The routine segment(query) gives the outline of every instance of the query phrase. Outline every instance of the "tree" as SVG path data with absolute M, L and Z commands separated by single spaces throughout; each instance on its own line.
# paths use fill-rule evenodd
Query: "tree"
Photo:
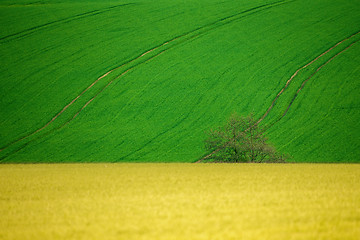
M 267 139 L 264 134 L 265 130 L 259 126 L 257 121 L 254 119 L 253 114 L 246 117 L 241 117 L 234 113 L 227 122 L 225 126 L 219 128 L 208 132 L 208 137 L 205 141 L 205 147 L 211 153 L 202 159 L 203 160 L 217 162 L 251 162 L 255 163 L 268 162 L 285 162 L 284 156 L 276 152 L 274 147 L 268 144 Z

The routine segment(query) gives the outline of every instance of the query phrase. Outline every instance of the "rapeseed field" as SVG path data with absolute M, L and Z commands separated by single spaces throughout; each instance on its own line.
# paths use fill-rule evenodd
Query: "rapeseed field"
M 156 239 L 278 239 L 360 239 L 360 165 L 352 164 L 211 164 L 162 164 L 78 164 L 0 165 L 0 240 L 19 239 L 23 240 L 30 239 Z

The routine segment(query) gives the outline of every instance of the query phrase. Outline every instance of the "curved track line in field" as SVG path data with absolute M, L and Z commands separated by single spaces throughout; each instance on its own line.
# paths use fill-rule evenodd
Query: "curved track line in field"
M 69 107 L 77 100 L 86 92 L 91 88 L 99 81 L 106 76 L 112 72 L 110 71 L 100 77 L 94 82 L 89 86 L 82 92 L 69 103 L 59 112 L 48 122 L 43 126 L 30 134 L 23 137 L 12 142 L 8 144 L 0 150 L 0 152 L 2 151 L 8 147 L 31 136 L 41 131 L 51 124 L 53 122 Z
M 242 11 L 237 13 L 217 20 L 180 35 L 150 49 L 129 61 L 124 63 L 117 67 L 112 69 L 100 77 L 96 80 L 81 93 L 76 97 L 68 104 L 47 123 L 42 127 L 33 132 L 28 135 L 23 137 L 8 144 L 0 150 L 0 152 L 12 145 L 25 139 L 43 130 L 53 122 L 69 107 L 77 100 L 86 92 L 90 89 L 98 82 L 105 77 L 114 71 L 130 63 L 140 59 L 163 46 L 164 46 L 181 38 L 186 37 L 193 33 L 197 32 L 227 20 L 229 21 L 222 24 L 227 24 L 232 22 L 238 20 L 241 15 L 255 11 L 259 11 L 264 10 L 283 4 L 289 3 L 293 1 L 284 1 L 282 0 L 271 3 L 265 4 Z M 81 111 L 86 107 L 102 92 L 115 80 L 127 73 L 130 70 L 137 66 L 135 66 L 128 69 L 124 72 L 111 81 L 92 98 L 74 115 L 72 119 L 71 119 L 62 126 L 68 125 L 67 124 L 78 116 Z M 145 62 L 159 55 L 165 51 L 172 47 L 164 50 L 158 54 L 145 61 Z M 200 32 L 200 33 L 192 37 L 193 38 L 199 35 L 204 32 Z M 115 6 L 111 8 L 119 7 L 120 6 Z M 208 31 L 212 30 L 211 27 Z M 128 3 L 124 5 L 129 5 Z
M 221 22 L 238 16 L 258 9 L 261 8 L 265 8 L 261 10 L 264 10 L 273 7 L 277 5 L 288 3 L 293 1 L 277 1 L 277 2 L 266 4 L 249 9 L 232 15 L 227 17 L 222 18 L 216 21 L 211 23 L 195 29 L 183 34 L 176 37 L 164 43 L 153 48 L 142 54 L 138 57 L 126 63 L 130 63 L 138 59 L 139 59 L 149 53 L 156 50 L 161 47 L 166 45 L 179 39 L 187 36 L 191 34 Z M 124 72 L 111 81 L 98 93 L 83 106 L 80 110 L 80 111 L 75 114 L 72 119 L 69 120 L 65 125 L 69 123 L 71 121 L 90 103 L 113 82 L 125 74 L 129 71 L 137 66 L 150 60 L 158 56 L 164 52 L 172 48 L 173 47 L 170 47 L 166 49 L 146 60 L 146 61 L 139 64 L 128 69 Z M 194 38 L 204 33 L 213 29 L 215 28 L 211 28 L 206 31 L 200 32 L 194 36 L 190 37 L 190 39 Z M 230 23 L 239 19 L 240 18 L 237 18 L 233 19 L 228 22 L 223 23 L 224 25 Z M 125 65 L 125 64 L 122 65 L 110 71 L 113 71 Z M 221 25 L 217 27 L 224 26 L 222 25 Z
M 304 87 L 307 82 L 322 68 L 330 62 L 336 57 L 347 50 L 356 43 L 360 41 L 360 40 L 358 40 L 352 43 L 347 47 L 335 55 L 319 67 L 305 80 L 297 91 L 287 108 L 284 112 L 282 116 L 276 122 L 280 121 L 287 113 L 289 109 L 295 100 L 299 93 Z
M 258 121 L 259 124 L 269 113 L 272 109 L 276 102 L 280 96 L 286 89 L 288 86 L 300 71 L 306 68 L 328 53 L 335 48 L 347 40 L 348 40 L 354 37 L 360 33 L 360 31 L 357 32 L 337 43 L 326 51 L 321 54 L 311 61 L 305 65 L 296 70 L 294 74 L 288 79 L 285 85 L 280 91 L 277 95 L 272 102 L 270 106 L 265 113 Z M 339 54 L 337 54 L 333 57 L 335 57 Z
M 192 34 L 200 31 L 206 29 L 204 31 L 197 34 L 190 38 L 194 38 L 206 32 L 216 28 L 235 21 L 241 19 L 243 14 L 249 13 L 251 14 L 284 4 L 292 2 L 297 0 L 293 0 L 287 1 L 281 0 L 271 3 L 265 4 L 245 10 L 217 20 L 177 36 L 169 40 L 150 49 L 131 60 L 126 62 L 119 66 L 112 69 L 104 74 L 96 80 L 90 85 L 81 93 L 76 97 L 69 103 L 58 113 L 48 122 L 42 127 L 31 133 L 4 146 L 0 151 L 0 152 L 4 150 L 10 146 L 38 133 L 47 127 L 59 117 L 60 115 L 86 92 L 90 89 L 98 82 L 114 71 L 130 63 L 140 59 L 163 46 L 164 46 L 181 38 L 186 37 Z M 60 128 L 66 125 L 76 118 L 82 110 L 86 107 L 102 92 L 113 82 L 117 79 L 125 74 L 132 69 L 138 65 L 134 65 L 136 66 L 131 67 L 111 81 L 103 88 L 92 98 L 68 121 L 60 127 Z M 170 46 L 168 49 L 163 50 L 159 53 L 149 59 L 146 60 L 140 64 L 148 61 L 161 54 L 171 48 Z M 223 25 L 211 28 L 206 30 L 208 28 L 217 24 L 222 23 Z M 128 4 L 121 5 L 110 7 L 112 8 L 132 4 L 130 3 Z M 66 22 L 65 20 L 60 20 Z
M 8 35 L 0 38 L 0 42 L 5 41 L 3 40 L 8 40 L 9 38 L 16 39 L 26 36 L 34 32 L 59 23 L 64 23 L 73 21 L 79 19 L 85 18 L 91 16 L 97 15 L 111 10 L 117 8 L 130 5 L 134 5 L 136 3 L 127 3 L 125 4 L 117 5 L 101 9 L 91 11 L 79 14 L 65 18 L 57 20 L 43 24 L 26 29 L 19 32 Z
M 53 122 L 68 108 L 74 103 L 84 94 L 94 86 L 94 85 L 114 71 L 124 66 L 125 65 L 135 61 L 143 57 L 147 54 L 168 43 L 167 41 L 166 43 L 165 43 L 154 48 L 141 54 L 141 55 L 125 63 L 109 71 L 104 74 L 97 79 L 70 102 L 48 122 L 42 127 L 31 133 L 6 145 L 1 149 L 0 148 L 0 152 L 4 150 L 10 146 L 27 138 L 32 136 L 41 131 L 47 127 Z M 60 127 L 62 127 L 66 125 L 75 118 L 76 118 L 79 113 L 89 104 L 102 92 L 115 80 L 124 75 L 134 67 L 131 67 L 111 81 L 103 88 L 82 107 L 73 117 L 73 118 L 68 121 L 63 125 Z M 160 54 L 158 54 L 154 56 L 158 56 Z M 154 57 L 150 58 L 151 59 Z
M 359 31 L 337 43 L 333 46 L 305 65 L 296 70 L 294 74 L 288 79 L 285 85 L 280 91 L 272 102 L 270 106 L 265 113 L 257 122 L 258 125 L 269 113 L 272 109 L 275 104 L 275 103 L 280 96 L 286 89 L 291 82 L 300 71 L 306 68 L 315 62 L 320 58 L 325 55 L 338 46 L 347 40 L 348 40 L 354 37 L 359 34 L 360 34 L 360 31 Z M 360 40 L 357 40 L 344 49 L 338 53 L 336 54 L 323 64 L 319 67 L 305 80 L 303 82 L 301 86 L 297 91 L 294 97 L 283 114 L 274 124 L 279 121 L 285 116 L 298 94 L 303 88 L 308 80 L 312 78 L 320 69 L 326 65 L 336 57 L 348 49 L 354 44 Z M 196 161 L 195 163 L 199 163 L 208 158 L 220 150 L 221 149 L 216 149 L 216 150 Z
M 134 66 L 129 68 L 125 71 L 116 77 L 112 80 L 104 87 L 98 92 L 88 101 L 82 106 L 82 107 L 73 117 L 60 127 L 61 128 L 67 125 L 68 124 L 79 115 L 81 111 L 85 108 L 100 94 L 110 85 L 115 81 L 127 73 L 138 65 L 137 65 Z M 159 53 L 155 55 L 143 62 L 139 64 L 145 63 L 158 56 L 167 50 L 166 48 L 165 50 L 163 50 Z M 142 54 L 139 58 L 140 58 L 147 54 L 151 52 L 156 49 L 152 49 Z M 110 70 L 112 71 L 116 70 L 114 69 L 115 70 Z M 116 68 L 117 69 L 120 67 Z

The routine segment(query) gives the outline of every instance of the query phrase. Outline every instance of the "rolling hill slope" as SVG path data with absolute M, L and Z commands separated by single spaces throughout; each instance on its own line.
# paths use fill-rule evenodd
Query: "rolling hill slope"
M 360 1 L 327 0 L 260 1 L 219 1 L 215 0 L 189 1 L 75 1 L 23 1 L 2 1 L 0 6 L 1 18 L 0 52 L 2 57 L 0 69 L 1 109 L 0 121 L 1 147 L 0 162 L 106 162 L 129 161 L 156 162 L 193 162 L 205 154 L 203 147 L 204 131 L 223 123 L 233 111 L 246 115 L 252 112 L 268 126 L 268 136 L 275 146 L 292 156 L 291 161 L 304 162 L 360 162 L 360 127 L 358 123 L 360 107 L 358 76 L 360 72 Z

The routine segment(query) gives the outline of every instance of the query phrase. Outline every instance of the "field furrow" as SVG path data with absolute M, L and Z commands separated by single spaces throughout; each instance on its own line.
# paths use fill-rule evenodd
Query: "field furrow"
M 0 68 L 0 136 L 0 162 L 194 162 L 209 154 L 205 150 L 203 144 L 207 131 L 223 124 L 234 111 L 243 116 L 253 113 L 262 125 L 271 126 L 267 131 L 268 137 L 275 147 L 292 157 L 289 161 L 306 161 L 326 162 L 359 161 L 358 110 L 359 101 L 356 77 L 359 71 L 358 48 L 360 17 L 360 1 L 326 0 L 276 1 L 272 0 L 236 1 L 203 0 L 194 2 L 137 0 L 126 2 L 119 0 L 71 2 L 67 0 L 51 3 L 41 0 L 35 4 L 28 0 L 11 2 L 5 1 L 0 6 L 1 33 L 0 50 L 2 57 Z
M 61 19 L 46 23 L 26 29 L 19 32 L 14 33 L 4 36 L 0 37 L 0 43 L 4 43 L 24 37 L 33 33 L 37 31 L 39 31 L 52 26 L 56 24 L 61 24 L 68 23 L 75 20 L 82 19 L 87 17 L 91 17 L 117 8 L 126 6 L 134 4 L 135 3 L 125 3 L 127 4 L 123 4 L 107 7 L 102 9 L 94 10 L 87 12 L 82 13 L 72 16 Z
M 359 31 L 337 43 L 333 46 L 327 50 L 305 65 L 295 71 L 295 73 L 287 80 L 285 85 L 276 96 L 269 107 L 266 111 L 264 115 L 262 115 L 260 119 L 259 118 L 258 123 L 262 122 L 272 109 L 281 95 L 282 95 L 289 85 L 294 79 L 298 74 L 301 71 L 305 69 L 310 66 L 324 56 L 326 56 L 333 50 L 341 44 L 348 40 L 355 38 L 360 34 L 360 31 Z M 321 68 L 327 64 L 337 56 L 349 48 L 354 44 L 360 40 L 356 40 L 350 44 L 344 49 L 334 55 L 328 60 L 319 67 L 307 78 L 303 81 L 302 81 L 301 85 L 297 90 L 295 94 L 291 100 L 283 114 L 279 117 L 277 121 L 280 121 L 282 117 L 284 117 L 295 99 L 308 80 L 314 76 Z
M 97 83 L 104 78 L 115 71 L 120 69 L 123 71 L 115 77 L 110 78 L 105 86 L 104 86 L 99 90 L 83 105 L 81 107 L 69 120 L 64 123 L 62 123 L 60 127 L 56 127 L 56 129 L 60 129 L 68 124 L 79 115 L 82 110 L 86 107 L 113 82 L 123 76 L 129 71 L 142 64 L 147 62 L 168 50 L 182 43 L 198 37 L 205 33 L 238 20 L 251 14 L 261 11 L 266 10 L 278 5 L 288 3 L 293 1 L 278 1 L 271 3 L 262 5 L 245 10 L 229 16 L 223 17 L 213 22 L 197 28 L 166 41 L 160 45 L 154 47 L 140 54 L 136 57 L 125 63 L 110 70 L 98 78 L 92 83 L 69 103 L 48 122 L 43 126 L 33 132 L 10 143 L 4 146 L 0 151 L 0 152 L 12 145 L 30 137 L 45 129 L 52 123 L 66 110 Z M 70 18 L 57 21 L 60 22 L 82 16 L 86 16 L 91 13 L 86 13 L 80 14 Z M 106 8 L 109 10 L 121 6 L 125 6 L 130 4 L 125 4 Z M 156 51 L 159 51 L 149 58 L 146 58 L 149 54 Z M 96 13 L 101 12 L 100 10 L 91 11 Z M 131 66 L 135 61 L 135 65 Z M 121 69 L 125 67 L 125 71 Z M 46 26 L 51 23 L 43 25 Z M 175 42 L 176 44 L 170 45 Z M 34 27 L 36 30 L 38 27 Z M 126 66 L 130 65 L 130 67 Z
M 285 111 L 282 115 L 283 118 L 289 110 L 289 109 L 295 100 L 299 93 L 304 87 L 307 82 L 321 69 L 336 57 L 342 53 L 347 50 L 353 45 L 358 42 L 360 41 L 358 40 L 352 43 L 344 49 L 338 53 L 336 54 L 323 64 L 319 67 L 316 70 L 316 71 L 311 74 L 307 79 L 303 81 L 300 87 L 296 92 L 296 93 L 291 101 Z

